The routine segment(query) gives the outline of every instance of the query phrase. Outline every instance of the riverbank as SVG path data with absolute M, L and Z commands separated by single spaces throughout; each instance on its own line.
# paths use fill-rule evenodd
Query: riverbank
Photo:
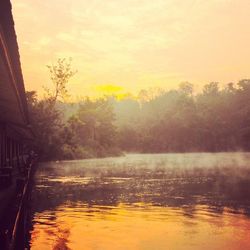
M 60 156 L 53 158 L 47 158 L 41 157 L 40 161 L 46 161 L 46 162 L 50 161 L 79 160 L 92 159 L 96 159 L 112 157 L 121 157 L 127 155 L 149 155 L 154 154 L 152 155 L 175 154 L 218 154 L 231 153 L 235 154 L 239 153 L 240 154 L 249 153 L 249 151 L 243 149 L 224 151 L 219 151 L 221 150 L 215 151 L 210 150 L 204 151 L 195 150 L 173 151 L 146 151 L 148 150 L 142 151 L 129 151 L 123 150 L 118 147 L 104 148 L 101 147 L 97 149 L 92 148 L 88 147 L 76 147 L 70 148 L 66 147 L 64 148 L 63 149 L 63 154 L 59 157 Z
M 64 145 L 61 149 L 61 151 L 59 155 L 53 156 L 47 156 L 41 155 L 40 160 L 42 161 L 46 161 L 67 160 L 72 160 L 91 159 L 98 158 L 115 157 L 124 156 L 125 154 L 122 150 L 117 147 L 95 147 L 97 148 L 91 147 L 79 147 L 81 146 L 70 147 L 66 145 Z

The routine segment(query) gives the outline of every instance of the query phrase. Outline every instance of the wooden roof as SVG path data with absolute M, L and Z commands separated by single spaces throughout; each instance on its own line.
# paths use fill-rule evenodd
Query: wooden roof
M 17 39 L 14 27 L 14 23 L 11 8 L 11 4 L 9 0 L 1 0 L 0 3 L 0 122 L 6 124 L 11 127 L 15 127 L 15 131 L 19 131 L 19 134 L 24 137 L 31 136 L 29 125 L 29 119 L 24 85 L 22 73 L 21 68 L 19 52 L 18 48 Z

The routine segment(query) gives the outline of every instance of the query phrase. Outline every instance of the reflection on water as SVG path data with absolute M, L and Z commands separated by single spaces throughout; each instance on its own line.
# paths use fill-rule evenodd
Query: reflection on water
M 125 157 L 41 164 L 36 176 L 36 185 L 33 193 L 32 204 L 33 216 L 30 245 L 33 250 L 54 249 L 98 250 L 127 249 L 145 250 L 178 249 L 250 249 L 250 154 L 243 153 L 221 154 L 170 154 L 148 155 L 129 155 Z

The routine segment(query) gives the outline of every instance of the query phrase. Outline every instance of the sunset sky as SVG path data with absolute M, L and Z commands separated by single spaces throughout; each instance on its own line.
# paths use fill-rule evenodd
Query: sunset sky
M 131 92 L 135 94 L 141 89 L 146 89 L 151 87 L 174 88 L 182 81 L 193 82 L 197 89 L 207 82 L 214 81 L 225 83 L 245 78 L 250 78 L 250 0 L 244 0 L 115 0 L 52 0 L 12 0 L 13 10 L 20 51 L 23 73 L 27 90 L 36 90 L 41 93 L 43 86 L 50 86 L 48 70 L 45 65 L 55 62 L 58 58 L 67 57 L 73 57 L 73 67 L 79 71 L 70 84 L 70 93 L 74 96 L 98 96 L 102 94 Z

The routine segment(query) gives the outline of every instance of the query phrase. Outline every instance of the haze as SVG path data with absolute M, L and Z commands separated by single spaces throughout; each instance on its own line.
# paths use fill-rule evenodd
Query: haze
M 59 58 L 72 56 L 74 68 L 79 71 L 71 81 L 70 92 L 73 96 L 99 96 L 105 94 L 119 94 L 130 92 L 135 94 L 141 89 L 153 87 L 159 87 L 167 89 L 175 88 L 181 81 L 188 81 L 194 83 L 196 89 L 211 81 L 218 81 L 224 84 L 233 81 L 237 81 L 243 78 L 249 78 L 250 38 L 250 17 L 249 13 L 250 5 L 249 0 L 212 0 L 206 1 L 196 0 L 107 0 L 103 1 L 99 0 L 88 1 L 84 0 L 56 0 L 50 1 L 12 0 L 13 11 L 20 50 L 23 73 L 27 90 L 36 90 L 41 93 L 43 85 L 50 87 L 48 70 L 44 65 L 53 63 Z

